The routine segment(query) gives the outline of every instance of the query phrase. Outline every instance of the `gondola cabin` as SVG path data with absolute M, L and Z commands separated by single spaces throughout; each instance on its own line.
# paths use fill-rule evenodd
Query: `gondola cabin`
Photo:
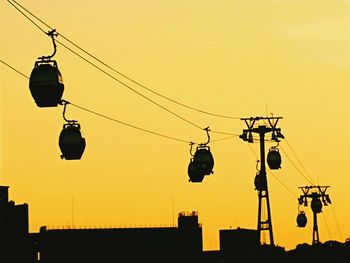
M 311 205 L 312 210 L 314 213 L 318 213 L 322 212 L 322 203 L 320 199 L 318 198 L 314 198 L 316 197 L 312 198 Z
M 59 146 L 62 153 L 61 157 L 62 159 L 71 160 L 76 160 L 81 159 L 83 153 L 85 149 L 86 143 L 85 138 L 83 138 L 81 133 L 80 130 L 80 125 L 76 123 L 69 123 L 64 125 L 59 137 Z
M 195 153 L 193 158 L 193 162 L 195 167 L 198 172 L 205 175 L 209 175 L 213 173 L 212 169 L 213 169 L 214 164 L 214 160 L 209 147 L 198 147 Z
M 201 182 L 202 182 L 204 178 L 204 174 L 199 172 L 196 168 L 195 163 L 194 165 L 193 159 L 189 162 L 188 171 L 189 181 L 194 183 Z
M 256 190 L 261 191 L 263 191 L 267 189 L 267 184 L 266 175 L 263 175 L 259 173 L 257 173 L 256 177 L 255 175 L 254 183 Z
M 31 73 L 29 82 L 29 86 L 31 94 L 34 100 L 38 107 L 54 107 L 58 105 L 61 100 L 64 90 L 64 86 L 62 76 L 57 66 L 57 62 L 52 60 L 53 61 L 36 61 L 34 68 Z
M 305 212 L 301 211 L 298 213 L 297 220 L 297 226 L 301 228 L 305 227 L 307 223 L 307 218 L 305 214 Z
M 273 170 L 279 169 L 281 168 L 281 164 L 282 160 L 281 161 L 281 156 L 278 149 L 274 147 L 272 147 L 269 151 L 267 157 L 267 162 L 270 169 Z

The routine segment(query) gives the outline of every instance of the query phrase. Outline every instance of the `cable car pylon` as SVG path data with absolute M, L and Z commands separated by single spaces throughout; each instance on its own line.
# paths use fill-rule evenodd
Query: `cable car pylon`
M 272 133 L 271 140 L 278 143 L 280 139 L 284 139 L 280 128 L 277 128 L 277 123 L 283 117 L 251 117 L 249 118 L 241 118 L 246 124 L 248 128 L 243 130 L 243 133 L 239 137 L 244 141 L 250 143 L 254 143 L 253 133 L 257 133 L 259 135 L 260 149 L 260 168 L 255 178 L 254 182 L 256 189 L 258 192 L 258 218 L 257 227 L 259 238 L 259 242 L 261 243 L 261 231 L 268 231 L 269 237 L 270 245 L 274 245 L 274 238 L 273 233 L 271 212 L 270 205 L 266 172 L 265 155 L 265 134 Z M 267 161 L 270 169 L 280 169 L 281 157 L 275 145 L 269 152 Z M 265 202 L 267 211 L 265 212 L 262 207 L 263 202 Z M 259 123 L 261 120 L 263 124 Z
M 319 234 L 317 218 L 317 214 L 321 213 L 323 205 L 328 206 L 331 202 L 329 195 L 325 193 L 330 186 L 306 186 L 304 187 L 299 187 L 303 193 L 298 199 L 299 206 L 303 205 L 308 207 L 308 203 L 307 198 L 311 199 L 311 208 L 313 212 L 313 230 L 312 245 L 317 244 L 320 242 L 319 238 Z M 307 221 L 306 216 L 304 212 L 299 212 L 297 217 L 297 221 L 298 227 L 305 227 Z

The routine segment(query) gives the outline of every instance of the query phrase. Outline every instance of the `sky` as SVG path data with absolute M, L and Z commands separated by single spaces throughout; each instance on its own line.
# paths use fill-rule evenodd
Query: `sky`
M 181 103 L 210 112 L 238 117 L 234 119 L 218 118 L 187 109 L 156 96 L 101 65 L 107 72 L 133 89 L 200 127 L 239 135 L 246 126 L 240 117 L 283 116 L 278 125 L 286 138 L 278 144 L 282 157 L 282 170 L 267 171 L 275 243 L 291 250 L 299 243 L 312 243 L 312 214 L 310 206 L 303 208 L 309 219 L 306 229 L 296 228 L 300 187 L 313 184 L 330 186 L 328 192 L 333 205 L 325 207 L 319 217 L 320 241 L 337 240 L 343 242 L 350 237 L 350 213 L 348 189 L 350 184 L 350 125 L 349 89 L 350 81 L 350 0 L 319 0 L 301 1 L 258 0 L 127 1 L 82 1 L 20 0 L 21 4 L 61 34 L 56 39 L 78 52 L 62 35 L 124 74 L 151 89 Z M 236 137 L 216 142 L 227 135 L 211 133 L 210 148 L 215 160 L 214 173 L 198 184 L 188 182 L 187 167 L 191 157 L 188 142 L 206 143 L 207 137 L 205 131 L 180 119 L 145 99 L 87 63 L 59 44 L 55 58 L 65 83 L 64 99 L 93 111 L 129 124 L 182 140 L 177 141 L 146 133 L 95 115 L 71 105 L 67 106 L 66 118 L 79 120 L 87 145 L 81 161 L 61 160 L 58 138 L 63 125 L 62 107 L 38 108 L 31 96 L 27 79 L 0 63 L 1 117 L 1 165 L 0 184 L 10 186 L 10 198 L 18 203 L 28 203 L 30 231 L 37 232 L 41 226 L 58 227 L 147 227 L 176 225 L 177 213 L 183 211 L 197 211 L 203 228 L 203 246 L 205 250 L 219 249 L 219 229 L 240 228 L 256 229 L 258 198 L 254 186 L 259 143 L 249 144 Z M 52 54 L 52 41 L 6 1 L 1 1 L 1 40 L 0 59 L 29 77 L 37 57 Z M 277 143 L 266 142 L 266 151 Z M 40 24 L 46 32 L 50 29 Z

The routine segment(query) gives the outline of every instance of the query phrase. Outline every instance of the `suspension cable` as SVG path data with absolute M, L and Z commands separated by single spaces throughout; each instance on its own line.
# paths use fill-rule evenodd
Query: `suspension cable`
M 240 117 L 225 115 L 214 113 L 193 107 L 175 100 L 171 98 L 153 90 L 142 84 L 134 79 L 129 77 L 125 74 L 117 70 L 92 54 L 81 47 L 66 37 L 64 35 L 60 34 L 61 37 L 69 43 L 78 49 L 98 62 L 109 69 L 116 73 L 135 84 L 144 89 L 156 95 L 173 103 L 200 113 L 216 117 L 220 117 L 220 118 L 240 120 Z M 44 25 L 52 30 L 53 28 L 23 6 L 14 0 L 11 0 L 24 10 Z M 46 34 L 46 32 L 37 24 L 31 19 L 22 11 L 16 6 L 8 0 L 6 0 L 37 27 Z M 58 43 L 63 44 L 57 41 Z
M 341 231 L 339 225 L 335 211 L 333 204 L 331 204 L 331 207 L 334 219 L 335 219 L 336 226 L 337 228 L 338 234 L 341 240 L 343 240 L 343 236 Z
M 293 154 L 303 170 L 304 170 L 306 176 L 312 181 L 313 181 L 310 175 L 301 161 L 291 146 L 287 139 L 285 139 L 286 142 L 289 148 Z
M 23 73 L 13 67 L 7 63 L 0 59 L 1 64 L 2 63 L 14 71 L 17 72 L 17 73 L 25 78 L 29 79 L 30 78 Z
M 148 133 L 173 140 L 181 142 L 188 144 L 190 142 L 189 141 L 182 139 L 181 139 L 166 135 L 146 129 L 127 123 L 108 116 L 82 106 L 76 104 L 71 102 L 65 101 L 66 102 L 75 107 L 95 115 L 109 120 L 129 127 Z M 27 79 L 29 79 L 29 77 L 9 64 L 4 61 L 0 59 L 0 62 L 18 74 Z M 231 139 L 239 136 L 235 134 L 232 135 L 227 137 L 215 139 L 212 140 L 212 142 L 224 141 L 225 140 Z M 199 143 L 195 143 L 193 144 L 197 144 Z
M 271 174 L 279 184 L 287 190 L 293 197 L 298 198 L 297 194 L 296 194 L 285 184 L 271 171 L 268 173 Z M 258 156 L 250 144 L 248 142 L 247 146 L 248 145 L 252 153 L 256 158 L 259 162 L 260 161 Z
M 284 154 L 293 166 L 300 174 L 301 175 L 303 176 L 305 180 L 309 182 L 310 184 L 314 186 L 315 185 L 312 180 L 311 180 L 306 176 L 304 174 L 296 165 L 289 156 L 283 148 L 281 145 L 280 147 Z

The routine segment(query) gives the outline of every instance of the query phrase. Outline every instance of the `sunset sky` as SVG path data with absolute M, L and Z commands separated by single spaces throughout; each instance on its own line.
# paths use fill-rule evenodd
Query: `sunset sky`
M 350 237 L 350 124 L 350 0 L 260 0 L 120 1 L 17 0 L 25 7 L 65 37 L 124 74 L 153 90 L 181 103 L 210 112 L 238 117 L 281 116 L 279 126 L 286 138 L 279 146 L 282 156 L 282 169 L 268 173 L 273 229 L 276 244 L 292 250 L 299 243 L 312 243 L 312 215 L 310 207 L 304 208 L 309 220 L 306 229 L 296 228 L 300 186 L 310 185 L 306 177 L 315 184 L 331 186 L 328 191 L 333 204 L 324 208 L 319 217 L 320 241 L 337 240 L 343 242 Z M 254 185 L 259 144 L 248 145 L 236 136 L 226 140 L 214 141 L 228 136 L 211 132 L 211 150 L 215 160 L 214 173 L 198 184 L 188 182 L 187 167 L 191 157 L 188 142 L 206 142 L 206 132 L 164 111 L 90 65 L 59 44 L 55 57 L 65 83 L 64 99 L 88 109 L 129 124 L 182 140 L 176 141 L 137 130 L 68 105 L 66 116 L 79 121 L 87 144 L 83 157 L 78 161 L 61 160 L 58 138 L 63 125 L 62 107 L 38 108 L 30 93 L 27 79 L 0 63 L 1 117 L 1 165 L 0 184 L 10 186 L 10 198 L 18 203 L 29 203 L 30 231 L 37 232 L 41 226 L 58 227 L 107 227 L 172 226 L 180 211 L 197 211 L 203 227 L 203 244 L 205 250 L 219 249 L 219 229 L 238 228 L 256 229 L 258 200 Z M 52 54 L 52 40 L 4 0 L 0 4 L 1 15 L 0 26 L 1 40 L 0 59 L 29 77 L 37 57 Z M 242 120 L 213 117 L 180 106 L 158 97 L 99 64 L 107 72 L 139 92 L 200 127 L 239 135 L 246 126 Z M 60 34 L 56 39 L 78 52 Z M 266 151 L 277 143 L 267 142 Z M 40 24 L 46 32 L 50 29 Z

